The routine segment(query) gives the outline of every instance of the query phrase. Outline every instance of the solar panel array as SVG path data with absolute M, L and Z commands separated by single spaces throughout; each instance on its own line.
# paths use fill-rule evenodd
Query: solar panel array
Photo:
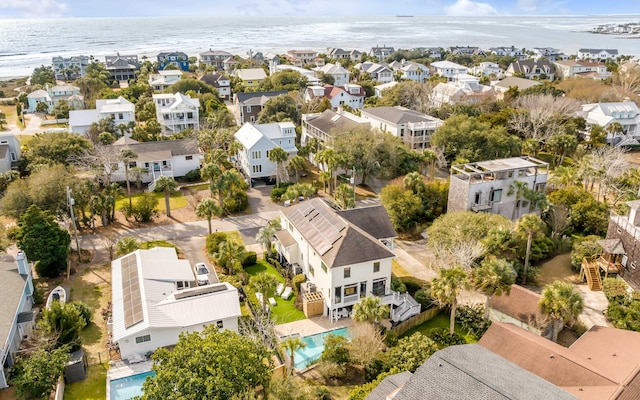
M 320 203 L 321 199 L 300 204 L 288 214 L 291 221 L 300 231 L 311 245 L 321 256 L 327 253 L 332 247 L 342 236 L 342 232 L 346 229 L 347 225 L 328 207 L 324 206 Z
M 144 320 L 142 304 L 140 284 L 140 278 L 138 273 L 137 260 L 136 254 L 131 254 L 121 259 L 122 282 L 125 328 L 128 328 Z

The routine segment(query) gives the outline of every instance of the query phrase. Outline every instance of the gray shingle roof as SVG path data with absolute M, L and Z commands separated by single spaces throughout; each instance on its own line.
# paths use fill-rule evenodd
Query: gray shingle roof
M 307 123 L 324 133 L 329 134 L 332 130 L 347 131 L 353 129 L 360 124 L 329 109 L 324 111 L 317 117 L 307 121 Z
M 289 93 L 285 90 L 280 91 L 260 92 L 243 92 L 235 93 L 236 98 L 239 103 L 244 103 L 249 100 L 257 98 L 259 99 L 264 96 L 268 99 L 276 97 L 280 95 Z
M 4 254 L 0 258 L 0 290 L 2 301 L 0 301 L 0 344 L 4 346 L 14 323 L 19 304 L 26 285 L 26 277 L 19 274 L 17 265 L 15 260 L 12 256 Z
M 383 107 L 366 108 L 361 110 L 361 113 L 366 113 L 378 118 L 388 121 L 394 124 L 403 124 L 411 122 L 429 122 L 434 120 L 435 118 L 427 116 L 424 114 L 411 110 L 400 107 L 383 106 Z
M 182 139 L 178 140 L 166 140 L 154 142 L 150 142 L 130 143 L 126 145 L 139 155 L 147 153 L 153 153 L 170 151 L 173 156 L 180 155 L 187 155 L 198 154 L 199 150 L 195 141 L 188 139 Z
M 397 234 L 384 207 L 380 205 L 376 206 L 350 209 L 338 211 L 338 215 L 360 228 L 376 239 L 385 239 L 397 237 Z
M 387 400 L 387 396 L 394 391 L 399 388 L 403 386 L 411 378 L 412 374 L 410 371 L 405 371 L 398 374 L 391 375 L 384 378 L 370 393 L 365 400 Z
M 435 353 L 421 366 L 416 370 L 414 374 L 394 398 L 394 400 L 441 399 L 472 400 L 496 400 L 500 399 L 521 400 L 533 400 L 546 399 L 563 400 L 576 399 L 576 397 L 531 373 L 477 344 L 448 347 Z

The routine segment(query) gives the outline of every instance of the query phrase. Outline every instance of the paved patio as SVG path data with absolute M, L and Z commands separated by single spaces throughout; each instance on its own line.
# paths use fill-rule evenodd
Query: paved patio
M 329 318 L 325 316 L 319 316 L 274 326 L 277 336 L 286 336 L 294 334 L 298 334 L 303 337 L 336 329 L 345 327 L 349 327 L 353 325 L 353 320 L 350 318 L 341 318 L 340 320 L 333 322 L 329 322 Z

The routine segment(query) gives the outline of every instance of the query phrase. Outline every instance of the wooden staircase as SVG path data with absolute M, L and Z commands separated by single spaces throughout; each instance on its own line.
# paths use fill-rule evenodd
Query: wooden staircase
M 602 291 L 602 279 L 600 275 L 599 268 L 596 262 L 591 262 L 584 257 L 582 264 L 582 268 L 581 273 L 586 279 L 589 286 L 590 290 L 595 291 Z

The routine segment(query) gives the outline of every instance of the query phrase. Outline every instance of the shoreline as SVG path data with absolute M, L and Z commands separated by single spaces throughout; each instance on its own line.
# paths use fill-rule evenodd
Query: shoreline
M 13 80 L 27 79 L 30 77 L 28 76 L 10 76 L 8 77 L 0 76 L 0 82 L 10 81 Z

